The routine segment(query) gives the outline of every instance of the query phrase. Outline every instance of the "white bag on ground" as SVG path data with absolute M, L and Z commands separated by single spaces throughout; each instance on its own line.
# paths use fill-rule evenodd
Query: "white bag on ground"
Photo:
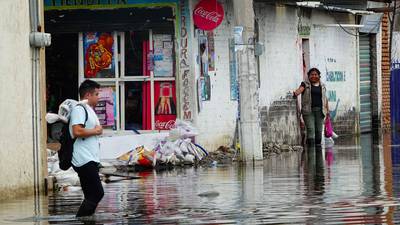
M 177 119 L 175 123 L 175 128 L 170 130 L 169 134 L 169 138 L 173 140 L 190 138 L 193 137 L 197 136 L 199 134 L 197 129 L 189 122 Z

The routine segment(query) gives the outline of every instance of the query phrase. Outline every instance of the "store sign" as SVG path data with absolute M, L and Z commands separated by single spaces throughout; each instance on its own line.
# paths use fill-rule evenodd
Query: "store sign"
M 45 0 L 45 5 L 48 6 L 85 6 L 102 5 L 109 4 L 107 5 L 118 4 L 126 4 L 128 3 L 127 0 Z
M 181 16 L 180 42 L 180 57 L 179 61 L 180 73 L 182 77 L 181 79 L 182 83 L 181 82 L 182 90 L 181 94 L 182 102 L 182 110 L 183 112 L 182 119 L 192 121 L 192 111 L 191 102 L 192 98 L 191 94 L 193 93 L 191 89 L 190 82 L 192 77 L 191 75 L 189 53 L 189 36 L 190 26 L 188 12 L 188 6 L 186 0 L 181 0 L 180 10 Z
M 43 0 L 44 2 L 45 10 L 76 9 L 89 9 L 112 8 L 121 8 L 119 7 L 125 8 L 128 6 L 132 6 L 134 7 L 140 5 L 146 4 L 150 4 L 153 6 L 164 6 L 171 3 L 172 6 L 176 4 L 179 0 Z
M 215 0 L 201 0 L 196 6 L 193 12 L 193 17 L 194 23 L 199 29 L 206 30 L 212 30 L 219 26 L 221 23 L 224 17 L 224 11 L 222 5 Z

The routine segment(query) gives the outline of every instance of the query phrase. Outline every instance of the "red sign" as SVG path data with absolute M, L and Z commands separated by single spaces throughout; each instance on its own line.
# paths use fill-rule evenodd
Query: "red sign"
M 176 92 L 175 83 L 170 81 L 166 81 L 162 82 L 154 82 L 155 96 L 154 97 L 155 111 L 155 130 L 169 130 L 174 127 L 175 123 L 177 110 L 176 105 Z
M 215 0 L 201 0 L 196 6 L 193 12 L 193 17 L 194 23 L 199 29 L 206 30 L 212 30 L 219 26 L 221 23 L 224 17 L 224 11 L 222 5 Z

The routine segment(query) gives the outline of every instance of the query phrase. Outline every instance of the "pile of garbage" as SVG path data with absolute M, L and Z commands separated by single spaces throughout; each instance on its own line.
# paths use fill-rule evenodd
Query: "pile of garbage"
M 59 161 L 58 156 L 56 151 L 53 151 L 49 149 L 47 151 L 48 158 L 47 156 L 48 168 L 48 182 L 54 182 L 55 186 L 51 185 L 53 190 L 55 191 L 59 191 L 63 192 L 68 191 L 73 191 L 80 190 L 80 183 L 78 175 L 73 169 L 72 167 L 67 170 L 61 170 L 59 166 Z
M 154 167 L 161 165 L 191 165 L 199 162 L 209 155 L 207 151 L 204 148 L 197 144 L 193 143 L 193 138 L 198 135 L 198 130 L 188 122 L 177 119 L 175 123 L 175 127 L 169 131 L 169 135 L 165 138 L 157 141 L 156 145 L 153 149 L 149 149 L 143 146 L 140 146 L 125 153 L 117 158 L 117 160 L 125 162 L 125 165 L 131 166 Z

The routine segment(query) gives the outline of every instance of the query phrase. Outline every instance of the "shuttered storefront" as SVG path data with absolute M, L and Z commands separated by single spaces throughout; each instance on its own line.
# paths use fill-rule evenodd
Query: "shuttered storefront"
M 366 35 L 360 35 L 359 44 L 360 52 L 359 50 L 360 64 L 360 131 L 363 133 L 371 131 L 372 125 L 372 121 L 371 90 L 371 61 L 370 52 L 371 54 L 370 45 L 370 37 Z

